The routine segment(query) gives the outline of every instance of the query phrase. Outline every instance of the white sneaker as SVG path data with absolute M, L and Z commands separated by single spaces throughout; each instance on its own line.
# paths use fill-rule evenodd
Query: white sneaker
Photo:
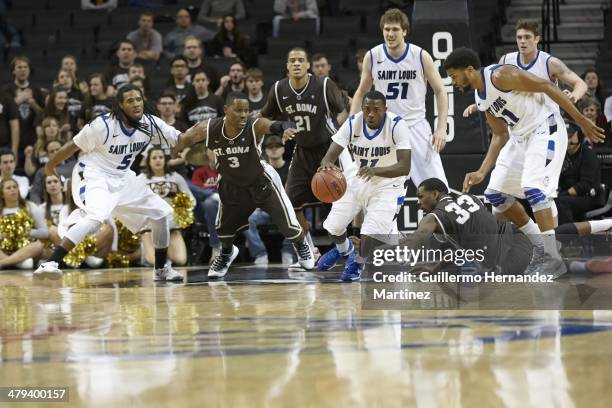
M 265 255 L 261 255 L 255 258 L 254 263 L 255 265 L 266 266 L 267 266 L 269 262 L 267 254 Z
M 295 251 L 298 256 L 298 262 L 301 267 L 307 270 L 313 269 L 315 265 L 315 259 L 312 251 L 307 241 L 303 240 L 302 242 L 296 243 L 293 244 Z
M 29 270 L 33 269 L 34 263 L 33 259 L 32 258 L 28 258 L 23 261 L 14 265 L 19 269 L 25 270 Z
M 221 253 L 216 257 L 211 266 L 208 273 L 208 278 L 216 278 L 225 276 L 231 264 L 235 259 L 238 256 L 239 250 L 234 244 L 232 247 L 232 254 L 228 255 Z
M 91 268 L 98 268 L 103 264 L 104 260 L 104 259 L 98 257 L 92 256 L 87 256 L 85 263 Z
M 34 276 L 38 278 L 42 278 L 57 279 L 61 278 L 63 272 L 59 268 L 58 262 L 51 261 L 41 263 L 34 273 Z
M 155 269 L 154 277 L 154 281 L 183 281 L 183 276 L 172 268 L 172 264 L 168 260 L 162 269 Z
M 209 265 L 213 265 L 212 264 L 216 258 L 220 255 L 221 251 L 221 247 L 212 247 L 211 255 L 209 261 Z

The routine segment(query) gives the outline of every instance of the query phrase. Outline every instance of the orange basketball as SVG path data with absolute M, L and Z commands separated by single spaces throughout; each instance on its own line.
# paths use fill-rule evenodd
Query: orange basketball
M 344 175 L 338 170 L 323 170 L 317 172 L 314 176 L 311 182 L 311 188 L 316 198 L 325 203 L 331 203 L 336 201 L 342 197 L 346 191 L 347 185 Z

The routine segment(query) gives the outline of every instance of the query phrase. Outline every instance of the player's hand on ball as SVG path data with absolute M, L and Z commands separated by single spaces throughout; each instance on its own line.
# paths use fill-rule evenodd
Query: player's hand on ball
M 475 172 L 467 173 L 464 180 L 463 187 L 463 192 L 469 192 L 469 191 L 473 186 L 478 184 L 482 182 L 484 180 L 485 176 L 482 172 L 478 171 Z
M 605 135 L 603 129 L 599 127 L 589 119 L 583 116 L 578 123 L 583 133 L 587 139 L 594 143 L 602 143 L 605 139 Z
M 475 104 L 471 104 L 464 110 L 462 115 L 467 118 L 468 117 L 477 112 L 477 105 Z
M 432 142 L 432 144 L 434 149 L 437 153 L 441 152 L 444 148 L 446 144 L 446 130 L 443 131 L 437 130 L 433 133 Z
M 372 177 L 376 175 L 376 168 L 367 166 L 364 166 L 359 169 L 357 173 L 357 176 L 363 178 L 364 180 L 369 181 Z
M 298 130 L 294 128 L 289 128 L 284 130 L 282 137 L 283 144 L 287 142 L 289 140 L 293 139 L 298 132 Z
M 317 170 L 318 171 L 332 170 L 341 171 L 334 163 L 325 161 L 327 162 L 322 162 Z

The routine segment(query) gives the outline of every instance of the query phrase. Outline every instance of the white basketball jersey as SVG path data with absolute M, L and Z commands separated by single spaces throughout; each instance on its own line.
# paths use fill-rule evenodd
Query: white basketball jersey
M 557 85 L 557 81 L 551 78 L 548 64 L 552 56 L 546 52 L 538 50 L 534 61 L 527 65 L 523 65 L 520 60 L 520 56 L 519 52 L 515 52 L 509 53 L 503 56 L 503 63 L 513 65 L 538 77 L 552 82 Z M 545 95 L 545 100 L 550 107 L 554 108 L 555 112 L 560 112 L 560 108 L 552 99 Z
M 363 113 L 359 112 L 347 119 L 340 129 L 332 138 L 334 142 L 343 147 L 348 148 L 352 155 L 355 163 L 358 168 L 366 166 L 373 167 L 384 167 L 393 165 L 397 163 L 397 149 L 411 149 L 408 126 L 400 116 L 387 112 L 379 129 L 369 129 L 363 117 Z M 374 177 L 373 181 L 382 183 L 391 182 L 404 181 L 406 177 L 388 178 Z
M 400 116 L 411 125 L 416 122 L 425 118 L 425 102 L 427 87 L 422 60 L 423 49 L 413 44 L 407 43 L 404 54 L 396 59 L 388 54 L 385 44 L 381 44 L 369 50 L 372 64 L 371 73 L 375 89 L 386 96 L 388 110 Z
M 160 145 L 164 148 L 170 148 L 176 144 L 180 132 L 156 116 L 144 117 L 140 123 L 147 129 L 152 129 L 152 137 L 139 130 L 134 129 L 129 132 L 120 121 L 107 114 L 98 117 L 85 126 L 73 139 L 74 143 L 82 150 L 79 159 L 79 166 L 84 168 L 89 167 L 99 170 L 113 177 L 121 178 L 127 173 L 136 157 L 149 145 Z M 160 138 L 160 130 L 163 136 Z M 153 122 L 157 125 L 156 129 Z
M 512 136 L 521 139 L 527 137 L 549 116 L 554 113 L 552 108 L 546 104 L 543 93 L 519 92 L 508 90 L 499 90 L 492 82 L 491 76 L 494 70 L 503 65 L 491 65 L 481 69 L 484 86 L 482 95 L 475 89 L 475 98 L 477 106 L 480 111 L 486 111 L 495 116 L 505 121 L 511 131 Z

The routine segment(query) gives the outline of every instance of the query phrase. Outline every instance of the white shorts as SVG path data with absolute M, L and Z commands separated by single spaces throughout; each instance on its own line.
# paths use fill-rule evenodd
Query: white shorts
M 525 198 L 524 189 L 529 188 L 539 188 L 549 199 L 557 196 L 558 183 L 566 152 L 568 140 L 565 124 L 559 114 L 553 114 L 548 118 L 528 137 L 523 140 L 512 137 L 501 150 L 490 178 L 488 188 L 520 198 Z
M 397 211 L 398 199 L 403 199 L 405 191 L 404 182 L 400 180 L 393 182 L 385 180 L 384 184 L 377 182 L 367 182 L 353 175 L 347 178 L 347 189 L 344 195 L 337 201 L 332 204 L 332 209 L 322 225 L 331 235 L 339 236 L 345 233 L 347 227 L 358 213 L 363 210 L 364 218 L 361 228 L 361 234 L 383 236 L 397 234 L 397 223 L 395 217 Z
M 448 186 L 448 182 L 445 175 L 444 169 L 441 162 L 440 154 L 434 151 L 432 144 L 432 133 L 431 128 L 427 120 L 423 119 L 415 123 L 408 128 L 410 132 L 411 154 L 411 166 L 410 177 L 415 186 L 418 187 L 422 181 L 431 178 L 437 178 L 441 180 Z
M 160 197 L 151 190 L 142 179 L 137 178 L 133 172 L 129 172 L 120 180 L 114 179 L 95 169 L 85 166 L 79 162 L 74 168 L 72 178 L 72 195 L 76 205 L 85 211 L 86 217 L 100 222 L 106 221 L 111 215 L 117 218 L 131 231 L 135 233 L 143 229 L 149 220 L 158 220 L 172 214 L 172 208 Z

